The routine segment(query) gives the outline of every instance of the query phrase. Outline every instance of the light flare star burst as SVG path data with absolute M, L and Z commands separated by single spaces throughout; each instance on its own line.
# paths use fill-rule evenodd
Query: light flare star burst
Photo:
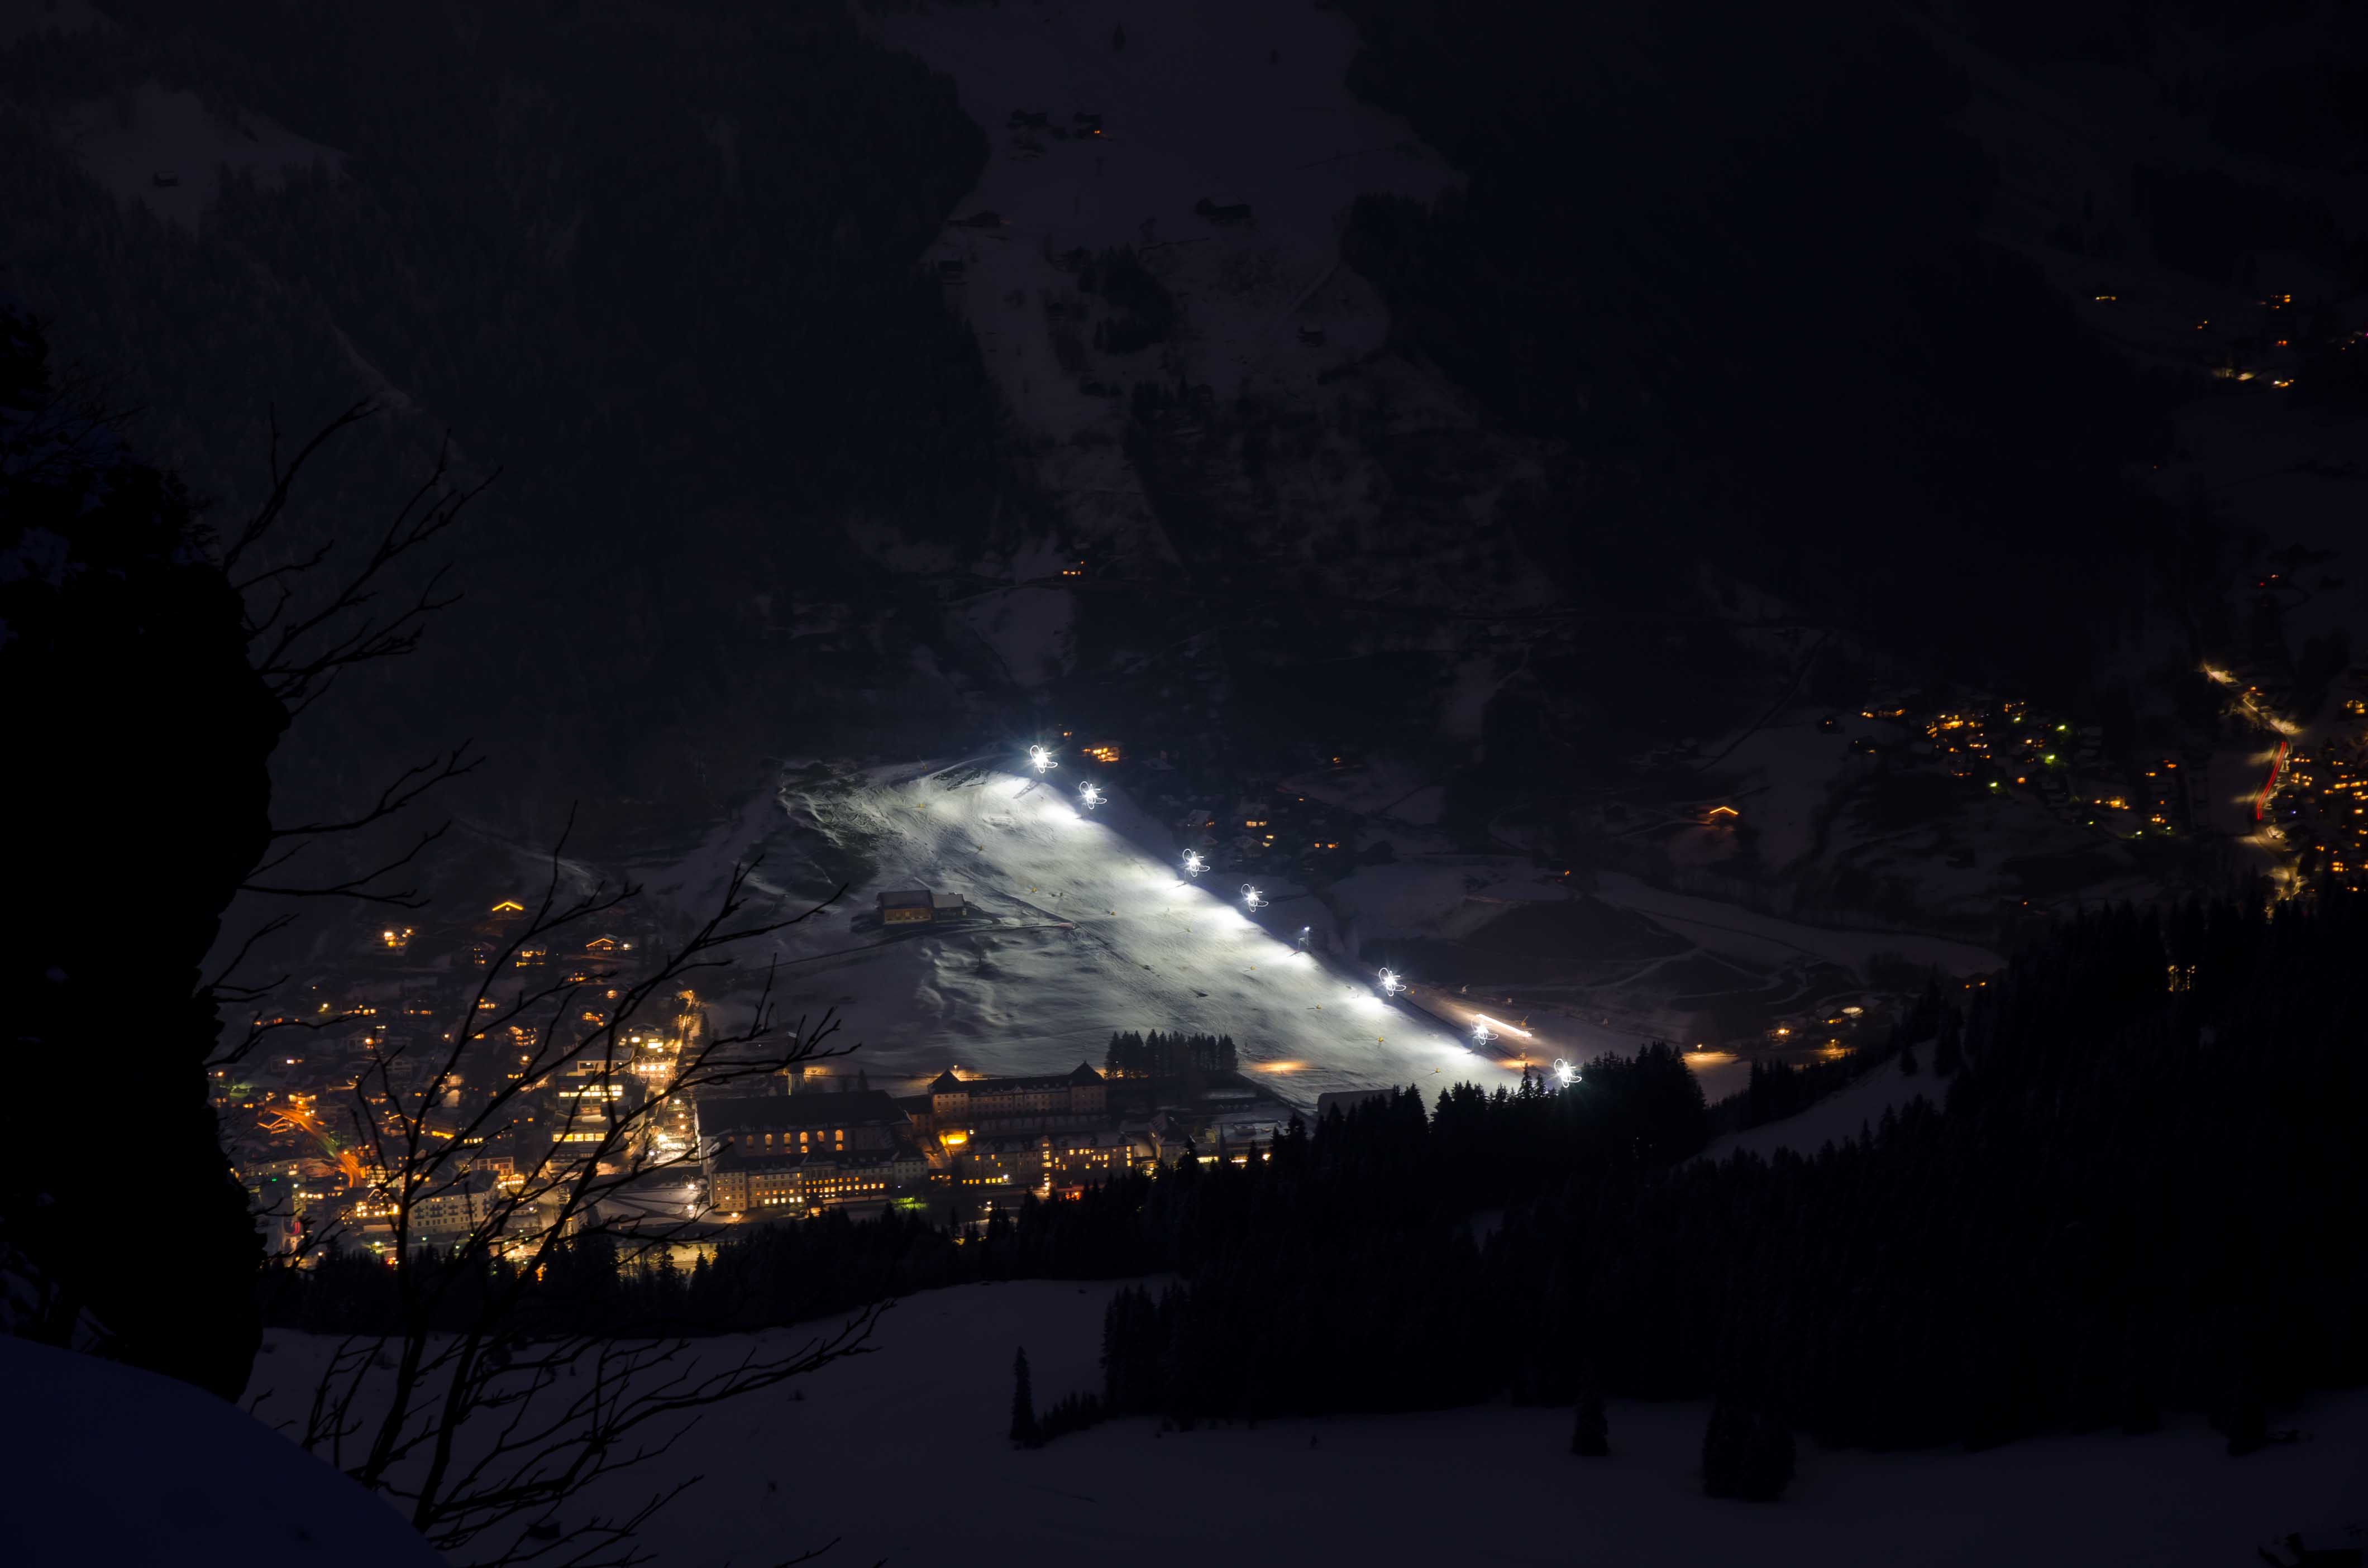
M 1245 883 L 1240 890 L 1245 909 L 1253 912 L 1264 906 L 1267 901 L 1261 892 L 1252 884 Z
M 1566 1087 L 1579 1081 L 1583 1074 L 1565 1059 L 1557 1059 L 1553 1065 L 1553 1075 L 1557 1087 Z
M 1096 785 L 1089 781 L 1079 786 L 1077 793 L 1081 809 L 1088 812 L 1103 802 L 1104 796 Z
M 1394 996 L 1406 989 L 1406 983 L 1395 971 L 1384 966 L 1378 972 L 1378 983 L 1383 997 Z
M 1181 869 L 1183 875 L 1187 880 L 1195 879 L 1206 869 L 1206 862 L 1197 851 L 1187 850 L 1182 858 Z
M 1040 776 L 1059 766 L 1051 749 L 1041 744 L 1029 746 L 1028 758 L 1030 764 Z

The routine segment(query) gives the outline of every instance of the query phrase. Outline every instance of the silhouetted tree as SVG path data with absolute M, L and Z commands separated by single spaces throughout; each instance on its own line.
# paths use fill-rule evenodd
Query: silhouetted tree
M 1609 1455 L 1608 1428 L 1601 1393 L 1591 1385 L 1582 1391 L 1575 1411 L 1571 1449 L 1574 1454 L 1585 1457 L 1603 1457 Z
M 1701 1470 L 1707 1496 L 1769 1502 L 1779 1500 L 1793 1477 L 1795 1461 L 1794 1443 L 1789 1428 L 1766 1412 L 1722 1399 L 1715 1403 L 1704 1432 Z
M 1023 1346 L 1017 1352 L 1014 1366 L 1014 1387 L 1011 1404 L 1009 1437 L 1013 1442 L 1030 1448 L 1041 1446 L 1042 1439 L 1033 1402 L 1030 1369 Z

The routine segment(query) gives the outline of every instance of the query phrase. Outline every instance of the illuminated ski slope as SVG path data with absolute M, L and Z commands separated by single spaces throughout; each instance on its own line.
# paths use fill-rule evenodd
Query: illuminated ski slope
M 873 1081 L 935 1074 L 948 1065 L 995 1074 L 1064 1071 L 1086 1060 L 1099 1067 L 1113 1029 L 1192 1029 L 1233 1035 L 1247 1067 L 1296 1102 L 1329 1089 L 1510 1078 L 1435 1022 L 1379 999 L 1367 977 L 1296 950 L 1289 938 L 1324 913 L 1290 886 L 1267 886 L 1271 903 L 1255 922 L 1242 912 L 1238 880 L 1209 875 L 1194 886 L 1144 846 L 1167 837 L 1117 793 L 1088 817 L 1076 805 L 1076 780 L 1057 769 L 1043 779 L 968 764 L 797 778 L 696 865 L 677 868 L 677 898 L 713 888 L 733 855 L 762 850 L 767 873 L 810 884 L 848 862 L 865 868 L 838 908 L 778 940 L 786 1014 L 837 1007 Z M 884 932 L 868 928 L 878 892 L 916 887 L 964 894 L 974 914 L 965 925 Z

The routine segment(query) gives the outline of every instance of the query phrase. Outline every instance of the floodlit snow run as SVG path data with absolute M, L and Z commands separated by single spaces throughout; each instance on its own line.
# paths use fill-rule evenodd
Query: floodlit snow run
M 1302 926 L 1329 929 L 1320 907 L 1296 889 L 1268 880 L 1266 908 L 1247 915 L 1234 881 L 1188 882 L 1166 850 L 1166 834 L 1113 788 L 1090 817 L 1079 812 L 1073 790 L 1032 776 L 1022 749 L 995 767 L 879 768 L 816 779 L 800 774 L 694 860 L 650 881 L 686 911 L 710 898 L 734 856 L 761 849 L 766 877 L 813 886 L 836 854 L 865 868 L 838 906 L 775 941 L 787 1016 L 837 1006 L 874 1081 L 933 1074 L 950 1065 L 991 1075 L 1064 1071 L 1083 1061 L 1100 1065 L 1112 1030 L 1198 1030 L 1233 1035 L 1246 1068 L 1301 1104 L 1327 1090 L 1415 1083 L 1430 1089 L 1459 1080 L 1509 1083 L 1517 1076 L 1425 1016 L 1378 998 L 1374 975 L 1293 948 Z M 919 887 L 965 895 L 975 915 L 963 924 L 887 931 L 871 926 L 878 892 Z

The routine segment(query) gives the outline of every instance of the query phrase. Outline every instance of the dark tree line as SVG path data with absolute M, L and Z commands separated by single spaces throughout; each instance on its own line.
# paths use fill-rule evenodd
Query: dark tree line
M 1087 261 L 1079 272 L 1079 292 L 1101 296 L 1110 306 L 1110 314 L 1095 328 L 1095 347 L 1107 353 L 1131 354 L 1167 339 L 1176 320 L 1176 304 L 1167 289 L 1144 266 L 1131 246 L 1106 249 Z
M 1137 1032 L 1113 1033 L 1106 1054 L 1105 1070 L 1113 1076 L 1162 1078 L 1238 1070 L 1238 1051 L 1230 1035 L 1164 1033 L 1154 1029 L 1147 1034 Z
M 1988 1444 L 2045 1430 L 2150 1427 L 2169 1410 L 2202 1411 L 2238 1439 L 2298 1394 L 2368 1377 L 2368 1260 L 2357 1246 L 2368 1181 L 2351 1142 L 2368 1098 L 2356 957 L 2368 932 L 2362 900 L 2330 895 L 2313 907 L 2092 913 L 2040 941 L 1987 986 L 1932 1001 L 1935 1093 L 1853 1142 L 1815 1153 L 1703 1160 L 1706 1112 L 1679 1057 L 1663 1046 L 1594 1065 L 1567 1090 L 1452 1088 L 1430 1106 L 1408 1090 L 1284 1132 L 1261 1165 L 1186 1164 L 953 1233 L 909 1217 L 767 1228 L 687 1273 L 619 1278 L 598 1262 L 546 1284 L 550 1311 L 613 1313 L 725 1330 L 816 1314 L 879 1295 L 977 1278 L 1174 1277 L 1114 1296 L 1103 1327 L 1103 1384 L 1076 1414 L 1154 1414 L 1181 1421 L 1455 1406 L 1508 1392 L 1519 1403 L 1574 1403 L 1585 1396 L 1720 1400 L 1730 1410 L 1706 1456 L 1736 1496 L 1781 1487 L 1786 1430 L 1839 1445 Z M 370 1268 L 343 1265 L 287 1285 L 292 1305 L 331 1319 L 356 1307 L 310 1291 L 369 1286 Z M 2171 965 L 2195 970 L 2192 989 L 2169 990 Z

